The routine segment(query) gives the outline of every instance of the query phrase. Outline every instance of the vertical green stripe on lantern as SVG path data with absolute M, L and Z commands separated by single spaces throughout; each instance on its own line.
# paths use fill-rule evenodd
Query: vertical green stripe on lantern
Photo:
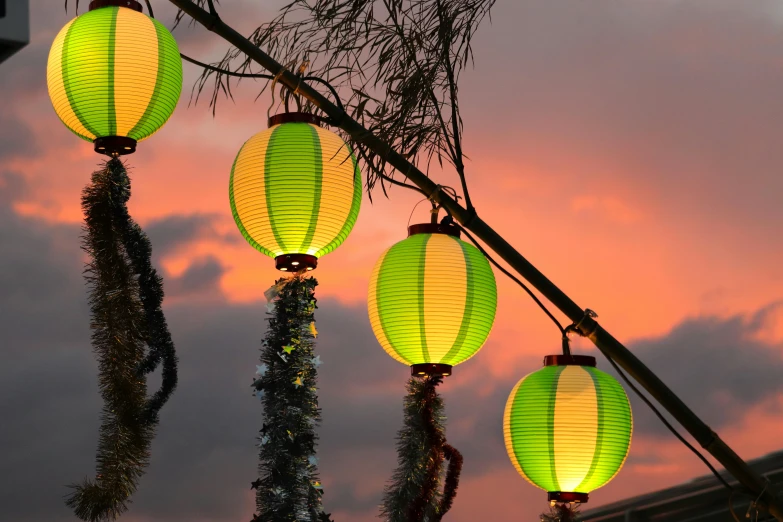
M 417 309 L 419 317 L 419 343 L 421 347 L 421 353 L 424 361 L 430 360 L 427 344 L 427 336 L 425 324 L 426 319 L 425 314 L 425 280 L 426 272 L 425 267 L 427 263 L 427 244 L 432 236 L 429 234 L 422 234 L 422 243 L 419 250 L 417 271 L 418 279 L 418 283 L 415 294 L 417 298 Z
M 558 492 L 561 488 L 557 474 L 555 439 L 555 418 L 556 410 L 555 406 L 557 398 L 557 391 L 561 374 L 565 369 L 565 367 L 556 367 L 553 378 L 554 381 L 547 399 L 547 437 L 549 457 L 549 466 L 553 490 Z
M 535 485 L 551 491 L 560 491 L 555 471 L 554 452 L 554 405 L 556 398 L 558 379 L 564 367 L 553 366 L 528 375 L 521 383 L 512 399 L 509 426 L 511 437 L 511 444 L 507 446 L 512 457 L 523 471 L 525 478 Z
M 108 65 L 107 78 L 108 82 L 107 103 L 108 131 L 108 136 L 113 136 L 117 135 L 117 122 L 115 102 L 115 54 L 116 34 L 117 18 L 120 8 L 117 7 L 112 9 L 112 14 L 108 39 Z
M 377 337 L 380 344 L 387 350 L 391 350 L 391 345 L 388 339 L 382 313 L 379 312 L 383 302 L 378 298 L 383 292 L 381 278 L 381 271 L 387 257 L 391 249 L 389 247 L 381 256 L 373 270 L 372 278 L 376 278 L 373 285 L 372 279 L 369 290 L 369 312 L 370 318 L 374 331 L 378 332 Z M 404 363 L 408 362 L 401 358 L 398 354 L 394 353 L 396 359 Z
M 151 122 L 153 112 L 161 98 L 162 84 L 164 80 L 166 64 L 166 56 L 165 49 L 161 41 L 163 37 L 161 34 L 161 30 L 168 32 L 157 21 L 151 20 L 155 28 L 155 45 L 157 48 L 157 70 L 154 89 L 151 97 L 143 114 L 139 120 L 129 132 L 128 136 L 134 139 L 138 140 L 151 135 L 158 126 Z M 173 109 L 167 113 L 173 112 Z
M 353 197 L 350 210 L 338 236 L 341 242 L 345 240 L 355 224 L 357 220 L 363 196 L 362 185 L 361 171 L 358 165 L 357 159 L 346 143 L 344 146 L 349 149 L 351 160 L 353 167 L 354 178 L 353 183 Z
M 379 262 L 380 267 L 377 273 L 375 300 L 377 308 L 377 325 L 383 334 L 377 337 L 388 353 L 401 362 L 410 365 L 419 360 L 421 352 L 421 334 L 422 328 L 421 317 L 420 274 L 423 270 L 420 253 L 426 248 L 427 234 L 413 236 L 390 247 Z
M 97 115 L 108 102 L 107 91 L 85 84 L 85 82 L 94 83 L 91 77 L 86 77 L 85 70 L 89 70 L 97 80 L 106 79 L 108 72 L 100 67 L 105 61 L 103 46 L 95 46 L 90 38 L 95 31 L 100 37 L 107 37 L 105 31 L 101 32 L 101 25 L 106 22 L 106 18 L 116 16 L 117 7 L 100 9 L 91 18 L 79 17 L 70 26 L 63 45 L 62 63 L 63 84 L 71 109 L 85 129 L 96 136 L 107 136 L 108 128 L 104 120 Z M 97 111 L 92 105 L 97 105 Z
M 466 293 L 462 319 L 459 331 L 452 347 L 446 355 L 442 358 L 441 363 L 451 365 L 454 360 L 463 359 L 466 357 L 460 357 L 468 333 L 473 326 L 473 310 L 475 291 L 475 268 L 467 244 L 456 238 L 449 237 L 461 247 L 465 265 L 466 277 Z
M 238 210 L 235 198 L 235 192 L 234 188 L 236 171 L 238 162 L 242 156 L 242 153 L 252 139 L 243 144 L 233 163 L 229 183 L 229 194 L 230 206 L 236 225 L 245 239 L 254 247 L 266 255 L 270 256 L 274 255 L 270 251 L 258 243 L 246 229 Z
M 612 480 L 622 467 L 628 454 L 632 434 L 633 424 L 630 406 L 626 393 L 619 382 L 609 375 L 595 368 L 584 368 L 589 372 L 596 382 L 596 389 L 601 389 L 602 407 L 602 423 L 599 429 L 602 433 L 602 446 L 598 464 L 589 485 L 594 489 Z
M 314 158 L 312 179 L 313 185 L 313 202 L 310 208 L 310 214 L 309 223 L 307 230 L 298 250 L 300 252 L 307 252 L 313 238 L 317 226 L 320 208 L 323 178 L 323 162 L 321 161 L 322 153 L 320 141 L 318 134 L 314 126 L 304 124 L 312 137 L 313 157 Z
M 594 477 L 600 479 L 600 477 L 596 477 L 596 472 L 601 461 L 603 446 L 605 418 L 604 412 L 607 407 L 602 386 L 596 373 L 588 371 L 592 368 L 586 367 L 584 369 L 591 377 L 595 391 L 596 397 L 596 413 L 597 419 L 595 447 L 589 470 L 582 481 L 577 486 L 574 490 L 578 492 L 585 491 L 589 491 L 593 488 L 590 487 Z
M 162 24 L 154 19 L 149 19 L 154 27 L 158 53 L 156 82 L 153 94 L 142 117 L 128 135 L 140 141 L 149 137 L 160 129 L 175 109 L 181 94 L 182 82 L 182 64 L 177 44 L 174 38 Z
M 504 443 L 512 464 L 521 476 L 532 483 L 520 465 L 520 460 L 516 454 L 514 446 L 514 431 L 512 426 L 516 425 L 516 420 L 515 403 L 517 396 L 518 389 L 529 376 L 528 374 L 518 382 L 511 391 L 504 409 L 503 422 Z
M 594 383 L 589 373 L 582 366 L 568 365 L 562 372 L 557 384 L 557 395 L 554 407 L 555 420 L 554 425 L 554 441 L 555 470 L 560 488 L 567 492 L 579 492 L 577 488 L 589 471 L 595 452 L 599 428 L 596 420 L 598 404 Z M 574 430 L 574 425 L 579 428 Z
M 285 167 L 276 163 L 272 154 L 273 151 L 280 141 L 281 134 L 286 126 L 280 125 L 273 129 L 268 142 L 265 155 L 264 178 L 265 182 L 264 187 L 270 227 L 277 243 L 283 251 L 289 251 L 283 239 L 283 235 L 280 229 L 282 224 L 277 222 L 275 218 L 275 204 L 280 197 L 280 194 L 275 195 L 274 185 L 274 181 L 270 175 L 271 168 L 275 167 L 278 169 Z M 279 205 L 285 205 L 286 201 L 282 201 Z
M 316 154 L 316 149 L 313 143 L 311 125 L 304 123 L 288 123 L 274 127 L 266 150 L 264 174 L 267 205 L 271 227 L 275 238 L 283 252 L 295 253 L 304 240 L 313 218 L 312 211 L 317 193 L 316 187 L 320 187 L 321 181 L 320 168 L 321 156 Z

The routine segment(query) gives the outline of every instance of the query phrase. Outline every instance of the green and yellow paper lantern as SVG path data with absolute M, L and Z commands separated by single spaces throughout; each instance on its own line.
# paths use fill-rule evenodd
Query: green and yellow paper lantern
M 587 502 L 590 492 L 608 483 L 620 470 L 628 454 L 632 432 L 632 414 L 627 396 L 619 382 L 609 375 L 595 368 L 595 357 L 554 355 L 545 357 L 545 367 L 528 375 L 518 382 L 512 391 L 506 405 L 503 424 L 506 448 L 513 465 L 522 476 L 534 485 L 548 492 L 549 500 L 555 502 Z
M 128 154 L 135 151 L 136 143 L 149 137 L 164 125 L 175 109 L 182 89 L 182 63 L 176 41 L 162 24 L 142 13 L 141 5 L 135 0 L 92 0 L 88 12 L 72 20 L 58 34 L 50 50 L 47 71 L 48 91 L 56 113 L 66 126 L 80 138 L 94 142 L 96 152 L 107 154 Z
M 494 322 L 497 302 L 497 292 L 494 274 L 486 259 L 477 248 L 459 239 L 459 229 L 453 225 L 420 224 L 409 227 L 409 237 L 387 249 L 377 262 L 371 275 L 368 299 L 368 308 L 371 325 L 380 344 L 392 358 L 411 367 L 411 374 L 429 374 L 450 375 L 452 367 L 465 361 L 477 353 L 486 341 Z
M 346 240 L 357 219 L 362 199 L 361 173 L 350 147 L 336 134 L 321 127 L 318 117 L 304 113 L 282 113 L 269 119 L 269 128 L 253 136 L 241 148 L 232 167 L 229 189 L 231 210 L 238 228 L 247 241 L 260 252 L 275 259 L 276 267 L 282 271 L 313 270 L 317 265 L 318 258 L 333 251 Z

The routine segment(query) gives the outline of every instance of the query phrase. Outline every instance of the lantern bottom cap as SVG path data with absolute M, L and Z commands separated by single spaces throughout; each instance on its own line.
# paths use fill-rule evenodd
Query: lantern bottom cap
M 286 254 L 275 257 L 275 266 L 277 270 L 286 272 L 313 271 L 317 266 L 318 258 L 312 255 L 304 254 Z
M 111 156 L 116 155 L 125 155 L 134 153 L 136 151 L 137 141 L 131 138 L 122 136 L 107 136 L 94 139 L 94 149 L 97 153 Z
M 433 363 L 426 363 L 422 364 L 417 364 L 411 365 L 411 376 L 429 375 L 432 376 L 436 375 L 445 376 L 450 376 L 452 373 L 452 365 Z
M 574 503 L 588 503 L 589 493 L 568 492 L 548 492 L 548 500 L 551 502 Z

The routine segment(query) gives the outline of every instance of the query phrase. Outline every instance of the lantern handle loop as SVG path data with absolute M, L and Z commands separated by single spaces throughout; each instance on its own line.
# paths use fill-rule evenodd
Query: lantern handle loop
M 570 343 L 570 339 L 568 335 L 570 327 L 572 326 L 568 326 L 565 330 L 562 336 L 562 349 L 563 355 L 567 357 L 571 357 Z
M 275 102 L 275 89 L 276 85 L 279 80 L 288 69 L 287 67 L 284 67 L 275 75 L 272 81 L 271 92 L 271 103 L 268 109 L 267 114 L 267 119 L 271 118 L 271 111 L 274 106 Z

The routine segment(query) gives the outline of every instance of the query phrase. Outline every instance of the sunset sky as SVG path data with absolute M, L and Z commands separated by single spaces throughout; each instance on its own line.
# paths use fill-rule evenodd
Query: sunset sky
M 460 92 L 472 199 L 481 216 L 580 305 L 598 312 L 600 322 L 639 356 L 746 460 L 783 447 L 783 8 L 778 0 L 500 0 L 474 40 L 475 68 L 464 73 Z M 228 204 L 228 179 L 232 162 L 243 141 L 266 127 L 267 94 L 254 101 L 260 83 L 244 82 L 235 90 L 235 101 L 220 99 L 215 118 L 204 99 L 191 104 L 190 91 L 199 70 L 186 63 L 183 96 L 170 122 L 128 158 L 133 184 L 129 210 L 150 236 L 167 295 L 164 306 L 180 361 L 180 386 L 162 412 L 151 464 L 124 522 L 235 522 L 252 518 L 257 459 L 254 439 L 262 423 L 261 406 L 249 390 L 265 325 L 264 292 L 279 275 L 271 260 L 249 247 L 235 227 Z M 81 221 L 80 193 L 101 158 L 60 123 L 48 99 L 45 76 L 47 54 L 57 32 L 75 13 L 52 0 L 31 0 L 31 45 L 0 66 L 0 442 L 0 521 L 76 521 L 62 500 L 68 485 L 94 473 L 100 407 L 79 241 Z M 366 311 L 367 286 L 373 263 L 387 247 L 405 237 L 408 218 L 419 197 L 403 188 L 365 198 L 358 222 L 346 243 L 318 263 L 318 352 L 324 362 L 319 371 L 323 420 L 319 453 L 325 508 L 339 522 L 371 521 L 396 461 L 394 446 L 408 369 L 385 354 L 372 335 Z M 502 442 L 502 411 L 512 386 L 559 348 L 559 333 L 525 293 L 497 271 L 499 298 L 497 319 L 487 345 L 443 383 L 448 439 L 465 457 L 461 484 L 448 522 L 533 521 L 546 506 L 546 494 L 527 483 L 512 467 Z M 616 480 L 591 495 L 590 507 L 682 482 L 707 471 L 634 397 L 635 432 L 628 461 Z M 274 15 L 279 1 L 221 0 L 222 18 L 245 34 Z M 174 33 L 184 54 L 206 61 L 222 56 L 227 44 L 202 28 L 181 26 Z M 172 27 L 174 11 L 165 0 L 153 0 L 157 18 Z M 433 173 L 437 183 L 458 186 L 452 171 Z M 600 356 L 589 343 L 577 341 L 575 351 Z M 416 222 L 429 218 L 423 203 L 412 217 Z

